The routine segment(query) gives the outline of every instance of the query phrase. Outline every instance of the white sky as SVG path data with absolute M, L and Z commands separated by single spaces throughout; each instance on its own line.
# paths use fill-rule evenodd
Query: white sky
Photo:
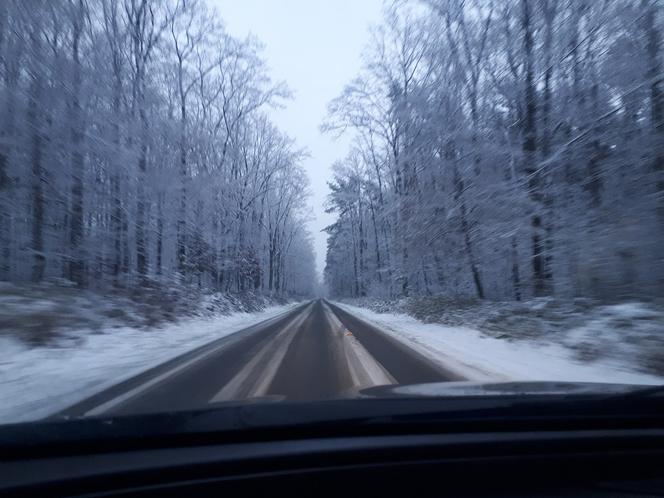
M 271 75 L 276 81 L 285 80 L 295 95 L 285 109 L 272 111 L 272 118 L 281 129 L 296 139 L 298 147 L 306 147 L 312 155 L 304 164 L 309 176 L 313 195 L 310 201 L 315 219 L 310 223 L 310 230 L 315 241 L 318 271 L 322 274 L 325 262 L 326 234 L 320 230 L 334 221 L 334 217 L 324 212 L 323 204 L 328 191 L 326 183 L 331 177 L 331 166 L 334 161 L 343 158 L 348 150 L 348 139 L 335 140 L 332 135 L 322 135 L 318 128 L 326 114 L 326 106 L 359 71 L 361 64 L 361 53 L 369 40 L 369 26 L 378 22 L 381 16 L 382 0 L 208 0 L 216 7 L 231 35 L 243 37 L 251 33 L 265 44 L 264 55 L 271 69 Z

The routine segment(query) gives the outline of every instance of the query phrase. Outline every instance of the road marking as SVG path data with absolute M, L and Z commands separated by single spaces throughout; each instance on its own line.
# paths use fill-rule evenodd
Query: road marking
M 404 352 L 410 352 L 414 358 L 422 357 L 416 360 L 436 372 L 444 381 L 468 381 L 468 369 L 472 369 L 475 373 L 476 380 L 497 378 L 496 376 L 490 377 L 488 371 L 482 370 L 478 367 L 464 363 L 453 357 L 440 353 L 436 354 L 431 348 L 427 348 L 425 344 L 420 343 L 399 333 L 387 323 L 376 322 L 363 317 L 346 304 L 334 301 L 334 305 L 361 322 L 364 322 L 382 335 L 385 341 Z M 435 380 L 427 380 L 432 383 Z
M 107 411 L 138 395 L 165 379 L 185 369 L 191 365 L 201 360 L 209 355 L 218 351 L 216 347 L 214 350 L 191 359 L 184 363 L 179 365 L 171 370 L 167 371 L 132 389 L 84 413 L 84 416 L 93 416 L 102 414 Z
M 312 306 L 309 306 L 284 327 L 272 340 L 267 342 L 261 349 L 230 381 L 223 386 L 221 390 L 210 399 L 209 403 L 261 396 L 265 395 L 277 372 L 295 335 L 304 322 L 311 314 Z M 263 372 L 259 371 L 262 367 Z
M 396 380 L 390 374 L 359 341 L 342 323 L 326 303 L 323 303 L 324 311 L 333 328 L 340 336 L 343 343 L 343 349 L 347 362 L 352 381 L 354 386 L 360 388 L 364 388 L 378 385 L 397 384 Z
M 234 340 L 230 340 L 208 351 L 204 352 L 169 370 L 107 401 L 98 405 L 84 413 L 83 416 L 95 416 L 100 415 L 113 408 L 144 392 L 164 380 L 184 370 L 194 364 L 224 349 L 237 342 L 238 338 Z M 282 318 L 288 313 L 292 313 L 292 309 L 284 313 L 249 327 L 250 328 L 258 326 L 261 328 L 268 326 Z M 230 338 L 242 330 L 232 333 L 225 337 Z

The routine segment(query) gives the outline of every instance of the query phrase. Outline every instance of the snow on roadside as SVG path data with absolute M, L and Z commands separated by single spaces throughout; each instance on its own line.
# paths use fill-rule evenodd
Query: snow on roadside
M 285 312 L 297 304 L 270 307 L 262 311 L 251 313 L 236 313 L 226 316 L 187 319 L 174 324 L 152 329 L 123 327 L 97 331 L 81 330 L 48 346 L 33 348 L 8 336 L 0 336 L 0 423 L 18 422 L 38 419 L 54 413 L 112 385 L 197 347 Z
M 410 316 L 403 314 L 380 313 L 343 303 L 334 303 L 350 312 L 375 324 L 384 331 L 417 350 L 423 355 L 471 380 L 480 381 L 540 381 L 568 381 L 649 384 L 664 384 L 664 377 L 641 372 L 640 366 L 629 362 L 635 357 L 627 354 L 624 359 L 618 354 L 593 361 L 581 361 L 570 347 L 561 343 L 537 341 L 510 341 L 489 336 L 471 328 L 459 326 L 449 326 L 432 323 L 423 323 Z M 578 335 L 588 336 L 582 331 L 575 331 Z M 605 336 L 611 332 L 605 331 Z

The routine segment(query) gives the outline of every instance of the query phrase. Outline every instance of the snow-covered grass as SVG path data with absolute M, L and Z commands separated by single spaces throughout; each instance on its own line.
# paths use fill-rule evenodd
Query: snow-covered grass
M 138 285 L 115 289 L 93 290 L 80 290 L 60 279 L 60 281 L 35 285 L 18 285 L 0 281 L 0 336 L 10 336 L 33 346 L 41 346 L 80 338 L 79 330 L 97 332 L 117 327 L 152 328 L 186 318 L 226 315 L 239 311 L 256 312 L 273 305 L 285 304 L 285 300 L 272 298 L 247 292 L 241 295 L 207 293 L 203 290 L 172 284 L 163 284 L 157 281 L 146 281 Z
M 0 337 L 0 423 L 34 420 L 56 412 L 101 390 L 192 349 L 284 312 L 296 305 L 288 304 L 270 307 L 262 311 L 250 313 L 239 312 L 226 316 L 184 319 L 177 323 L 150 329 L 130 327 L 104 328 L 95 331 L 82 329 L 70 332 L 67 336 L 43 346 L 36 347 L 9 336 Z
M 280 303 L 262 296 L 249 294 L 239 296 L 203 293 L 150 285 L 137 289 L 103 293 L 76 289 L 60 283 L 35 286 L 20 286 L 0 282 L 0 423 L 29 420 L 49 415 L 118 382 L 194 348 L 290 309 L 294 304 Z
M 344 303 L 348 310 L 380 326 L 383 330 L 418 350 L 428 357 L 472 380 L 545 380 L 658 384 L 664 383 L 664 310 L 651 303 L 627 303 L 610 305 L 566 304 L 545 300 L 536 300 L 526 303 L 491 303 L 482 305 L 470 303 L 460 307 L 446 301 L 447 310 L 419 303 L 422 318 L 422 308 L 427 308 L 426 323 L 402 311 L 417 308 L 418 304 L 396 304 L 397 312 L 387 313 L 389 303 L 381 302 L 374 306 L 381 312 Z M 366 299 L 362 304 L 370 306 Z

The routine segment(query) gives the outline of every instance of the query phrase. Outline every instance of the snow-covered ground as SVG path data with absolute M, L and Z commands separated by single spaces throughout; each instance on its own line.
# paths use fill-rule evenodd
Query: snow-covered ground
M 156 328 L 113 327 L 98 329 L 76 329 L 45 345 L 35 347 L 10 335 L 0 335 L 0 423 L 6 423 L 33 420 L 50 415 L 103 389 L 192 349 L 282 313 L 292 308 L 295 304 L 268 307 L 263 311 L 250 313 L 240 312 L 225 316 L 186 319 Z
M 445 325 L 438 323 L 424 323 L 406 314 L 392 313 L 378 313 L 365 308 L 342 303 L 336 304 L 376 325 L 383 330 L 435 361 L 471 380 L 483 381 L 530 380 L 547 380 L 647 384 L 664 384 L 664 375 L 652 374 L 642 363 L 643 355 L 657 353 L 651 349 L 656 347 L 662 354 L 664 323 L 659 316 L 653 321 L 653 312 L 639 303 L 630 303 L 605 307 L 597 317 L 561 334 L 542 335 L 514 340 L 510 338 L 510 330 L 496 337 L 470 327 Z M 625 322 L 640 319 L 649 326 L 629 329 L 612 326 L 619 316 Z M 584 347 L 594 354 L 583 356 Z
M 437 362 L 471 380 L 488 381 L 517 380 L 549 380 L 649 384 L 664 384 L 664 312 L 654 304 L 628 303 L 571 309 L 543 301 L 525 304 L 523 309 L 501 304 L 456 311 L 447 306 L 449 314 L 440 318 L 440 306 L 428 306 L 425 320 L 432 322 L 443 319 L 449 323 L 425 323 L 405 313 L 380 313 L 345 303 L 337 303 Z M 295 304 L 272 306 L 263 311 L 239 312 L 224 316 L 216 312 L 221 306 L 230 307 L 225 298 L 217 297 L 222 303 L 208 303 L 209 315 L 183 318 L 176 323 L 162 322 L 160 326 L 151 327 L 137 319 L 138 325 L 110 318 L 115 316 L 90 297 L 54 299 L 50 291 L 38 300 L 33 295 L 18 297 L 13 290 L 0 299 L 0 423 L 34 420 L 52 414 L 105 388 L 190 350 L 291 309 Z M 41 331 L 47 318 L 55 324 L 46 338 Z M 70 311 L 74 308 L 81 315 L 87 306 L 86 316 L 76 318 Z M 115 311 L 122 302 L 108 303 L 109 311 Z M 19 321 L 22 328 L 19 333 L 11 333 Z M 80 299 L 85 299 L 86 306 L 81 306 Z

